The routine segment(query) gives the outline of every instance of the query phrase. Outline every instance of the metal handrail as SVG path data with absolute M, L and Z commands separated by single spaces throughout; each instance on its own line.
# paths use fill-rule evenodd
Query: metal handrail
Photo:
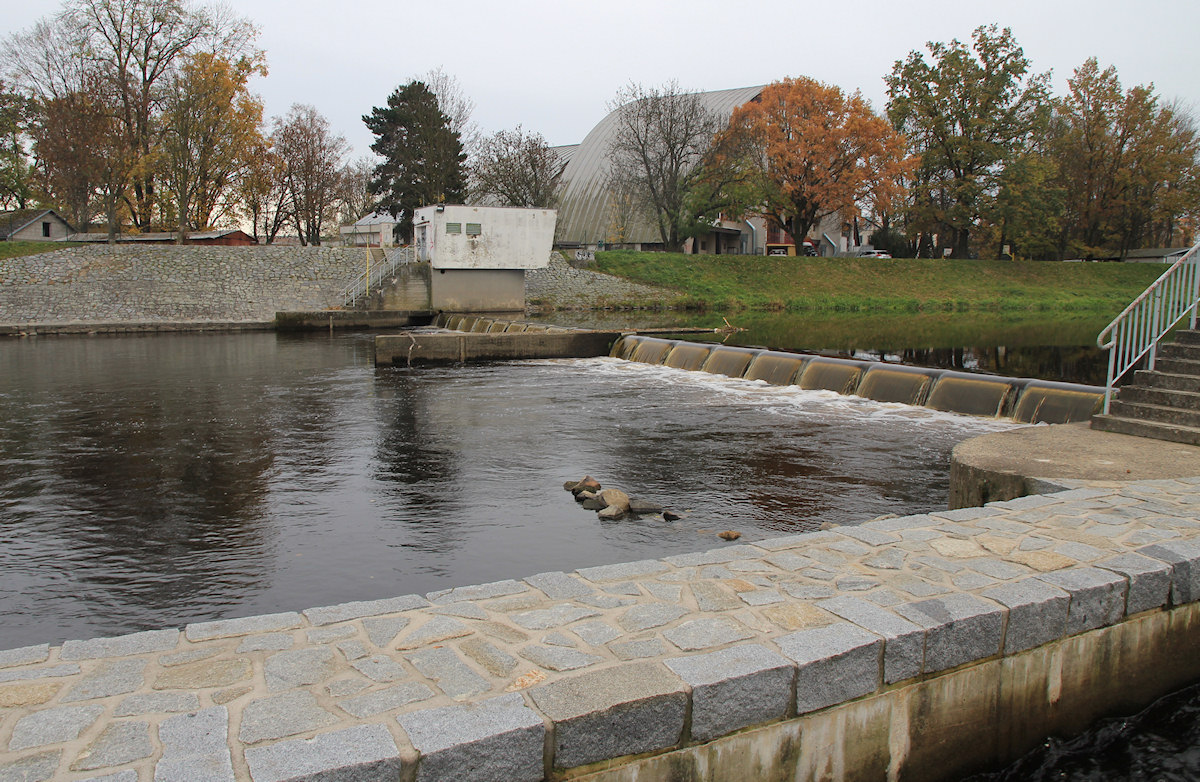
M 1097 338 L 1098 347 L 1109 351 L 1109 365 L 1102 413 L 1108 414 L 1114 384 L 1145 356 L 1149 355 L 1148 368 L 1154 370 L 1158 343 L 1177 323 L 1190 314 L 1190 328 L 1195 329 L 1200 301 L 1200 244 L 1196 244 L 1169 268 L 1102 331 Z
M 378 288 L 384 280 L 395 275 L 398 267 L 404 264 L 411 263 L 413 259 L 412 247 L 406 246 L 398 248 L 394 248 L 385 253 L 383 261 L 371 264 L 369 270 L 362 273 L 351 282 L 343 289 L 342 297 L 346 307 L 353 307 L 359 298 L 369 293 L 372 287 Z

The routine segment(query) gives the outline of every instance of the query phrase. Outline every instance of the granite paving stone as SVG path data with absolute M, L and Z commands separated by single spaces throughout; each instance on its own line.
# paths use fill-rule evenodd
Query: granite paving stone
M 164 750 L 154 769 L 154 782 L 232 782 L 235 778 L 228 744 L 229 714 L 225 706 L 216 706 L 193 713 L 170 717 L 159 725 L 158 736 Z
M 74 663 L 65 663 L 65 664 L 37 667 L 0 670 L 0 683 L 67 677 L 81 673 L 81 667 Z
M 468 635 L 472 632 L 471 628 L 455 617 L 435 616 L 430 618 L 427 622 L 403 635 L 400 640 L 395 643 L 395 648 L 404 650 L 437 643 L 443 641 Z
M 663 636 L 673 644 L 686 652 L 710 648 L 751 638 L 752 634 L 743 625 L 727 617 L 691 619 L 663 632 Z
M 683 587 L 678 584 L 668 584 L 653 582 L 649 582 L 643 585 L 647 591 L 652 597 L 665 602 L 674 603 L 678 603 L 682 600 Z
M 365 644 L 356 639 L 354 640 L 346 641 L 336 644 L 336 646 L 346 660 L 352 661 L 366 657 L 370 654 Z
M 283 782 L 287 780 L 370 780 L 399 779 L 403 763 L 395 742 L 387 728 L 381 725 L 362 725 L 320 734 L 308 740 L 294 739 L 246 749 L 245 758 L 254 782 Z
M 1004 654 L 1012 654 L 1039 646 L 1065 636 L 1070 596 L 1066 591 L 1035 578 L 1028 578 L 1001 585 L 982 592 L 983 597 L 1005 606 L 1008 610 L 1003 650 Z
M 574 577 L 562 572 L 545 572 L 524 579 L 526 583 L 541 591 L 550 599 L 568 599 L 590 594 L 595 590 L 593 588 Z
M 335 626 L 314 628 L 306 631 L 305 636 L 310 644 L 325 644 L 350 637 L 356 634 L 357 631 L 355 626 L 351 624 L 346 624 Z
M 333 650 L 327 647 L 318 647 L 280 652 L 267 658 L 264 665 L 264 674 L 268 691 L 278 691 L 302 685 L 318 683 L 331 676 L 336 671 Z
M 40 644 L 8 650 L 0 651 L 0 668 L 5 668 L 43 662 L 49 658 L 49 644 Z
M 397 709 L 412 703 L 430 699 L 436 694 L 427 686 L 418 682 L 404 682 L 384 689 L 339 701 L 338 706 L 351 715 L 361 719 Z
M 677 745 L 682 737 L 688 697 L 685 683 L 659 662 L 642 661 L 555 680 L 531 689 L 529 693 L 537 708 L 554 722 L 554 762 L 557 768 L 571 768 L 609 758 L 663 749 Z
M 459 699 L 488 692 L 491 688 L 490 683 L 462 661 L 452 649 L 444 647 L 433 647 L 406 654 L 406 658 L 421 674 L 435 682 L 442 691 L 452 698 Z
M 270 739 L 277 739 L 331 726 L 337 723 L 338 719 L 319 705 L 312 693 L 304 689 L 297 689 L 252 701 L 243 708 L 241 724 L 238 736 L 243 743 L 251 744 Z
M 102 706 L 95 705 L 85 706 L 58 706 L 36 712 L 20 718 L 14 725 L 8 748 L 11 752 L 74 740 L 86 729 L 96 722 L 104 710 Z
M 299 628 L 302 624 L 302 617 L 296 612 L 280 613 L 220 620 L 190 624 L 185 627 L 185 635 L 189 641 L 196 642 L 216 638 L 275 632 Z
M 669 623 L 688 613 L 687 609 L 682 606 L 664 603 L 639 604 L 630 608 L 617 619 L 617 623 L 628 632 L 635 632 L 661 626 Z
M 705 612 L 715 612 L 726 611 L 740 608 L 743 603 L 735 594 L 719 584 L 705 581 L 696 581 L 689 585 L 690 589 L 700 611 Z
M 52 778 L 56 773 L 62 752 L 57 750 L 35 754 L 9 761 L 0 760 L 0 779 L 4 782 L 43 782 Z
M 1180 540 L 1161 542 L 1140 548 L 1137 553 L 1172 564 L 1171 590 L 1170 595 L 1172 605 L 1182 605 L 1200 599 L 1200 543 Z
M 196 694 L 188 692 L 151 692 L 131 695 L 120 702 L 114 710 L 113 715 L 117 717 L 134 716 L 157 713 L 175 713 L 199 710 L 200 702 Z
M 1041 575 L 1039 579 L 1070 593 L 1070 599 L 1066 632 L 1071 635 L 1114 624 L 1123 618 L 1126 600 L 1127 581 L 1123 575 L 1093 567 L 1080 566 Z
M 457 648 L 494 676 L 499 677 L 504 677 L 512 673 L 519 663 L 513 656 L 495 646 L 484 639 L 475 637 L 461 642 Z
M 602 661 L 602 657 L 572 649 L 531 644 L 522 648 L 518 653 L 524 658 L 546 669 L 557 671 L 569 671 L 589 666 Z
M 925 647 L 925 629 L 876 604 L 860 598 L 846 595 L 818 602 L 819 607 L 883 638 L 884 642 L 883 667 L 884 682 L 890 684 L 917 676 L 922 672 Z
M 110 723 L 103 731 L 76 759 L 71 765 L 72 771 L 88 771 L 122 765 L 151 756 L 155 749 L 150 737 L 149 723 L 140 721 L 121 721 Z
M 445 615 L 471 619 L 484 620 L 488 619 L 488 612 L 476 604 L 469 602 L 456 602 L 443 605 L 436 605 L 428 609 L 429 613 L 437 615 Z
M 156 690 L 179 689 L 195 690 L 216 687 L 225 687 L 250 678 L 252 674 L 252 667 L 249 660 L 242 658 L 236 659 L 221 659 L 191 663 L 165 669 L 158 674 L 152 686 Z
M 609 648 L 617 658 L 624 661 L 662 656 L 667 650 L 666 645 L 657 637 L 610 644 Z
M 664 663 L 692 688 L 691 734 L 694 741 L 707 741 L 751 725 L 782 719 L 787 714 L 794 685 L 795 668 L 791 662 L 760 644 L 745 644 L 709 653 L 669 659 Z
M 416 776 L 417 782 L 438 782 L 451 779 L 463 782 L 490 782 L 495 779 L 516 782 L 536 782 L 543 778 L 543 756 L 546 730 L 542 718 L 527 706 L 520 694 L 508 694 L 468 705 L 433 708 L 406 713 L 399 716 L 399 723 L 420 755 Z
M 173 629 L 144 631 L 122 636 L 71 641 L 65 642 L 60 650 L 59 657 L 63 660 L 82 660 L 134 655 L 173 650 L 178 642 L 180 631 Z
M 356 660 L 352 662 L 353 667 L 361 673 L 376 682 L 390 682 L 410 678 L 410 674 L 401 664 L 391 657 L 386 655 L 375 655 L 368 658 Z
M 839 622 L 825 626 L 802 630 L 777 638 L 776 642 L 783 655 L 797 664 L 795 686 L 797 714 L 802 714 L 865 695 L 877 690 L 881 681 L 880 652 L 884 643 L 880 637 L 848 622 Z
M 223 651 L 221 647 L 212 645 L 189 649 L 158 656 L 158 661 L 161 666 L 170 667 L 196 662 L 217 656 Z
M 618 581 L 655 575 L 666 572 L 670 569 L 667 564 L 658 560 L 642 560 L 633 562 L 584 568 L 575 572 L 589 581 L 600 583 L 608 581 Z
M 361 618 L 401 612 L 428 606 L 428 601 L 416 595 L 406 595 L 398 597 L 368 601 L 356 601 L 330 606 L 309 609 L 302 612 L 304 617 L 314 625 L 334 624 Z
M 924 671 L 929 674 L 1000 653 L 1006 608 L 998 604 L 970 594 L 957 593 L 898 606 L 894 610 L 902 616 L 927 629 Z
M 578 598 L 578 602 L 604 610 L 630 605 L 636 602 L 633 598 L 613 595 L 601 594 L 594 594 Z
M 599 646 L 607 643 L 621 636 L 621 633 L 603 621 L 593 620 L 576 624 L 571 627 L 572 631 L 588 644 Z
M 599 611 L 568 603 L 562 603 L 546 609 L 541 609 L 514 614 L 511 618 L 514 623 L 526 629 L 533 630 L 543 630 L 563 626 L 580 620 L 601 616 Z
M 1116 572 L 1125 576 L 1128 581 L 1125 613 L 1130 615 L 1163 607 L 1168 603 L 1171 583 L 1172 567 L 1167 563 L 1138 554 L 1130 552 L 1097 562 L 1096 567 Z
M 256 651 L 281 651 L 291 648 L 296 641 L 292 636 L 285 633 L 269 633 L 260 635 L 255 635 L 247 637 L 240 642 L 236 650 L 237 653 L 244 653 Z
M 477 585 L 466 586 L 432 592 L 426 595 L 427 599 L 433 603 L 442 604 L 486 599 L 516 594 L 527 591 L 530 587 L 516 580 L 508 579 L 500 581 Z
M 411 621 L 408 617 L 400 616 L 392 617 L 379 617 L 363 618 L 362 624 L 370 642 L 380 648 L 386 648 Z

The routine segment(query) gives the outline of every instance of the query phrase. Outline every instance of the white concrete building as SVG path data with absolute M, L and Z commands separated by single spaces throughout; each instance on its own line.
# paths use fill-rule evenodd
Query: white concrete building
M 401 222 L 387 213 L 373 213 L 362 218 L 351 225 L 340 227 L 340 232 L 345 246 L 358 247 L 378 247 L 383 248 L 395 246 L 394 229 Z

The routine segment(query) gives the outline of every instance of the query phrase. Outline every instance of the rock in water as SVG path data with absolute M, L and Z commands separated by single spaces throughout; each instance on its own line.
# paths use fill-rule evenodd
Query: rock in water
M 625 492 L 615 489 L 605 489 L 598 493 L 597 498 L 607 506 L 615 507 L 619 507 L 623 513 L 629 511 L 630 507 L 630 501 L 628 496 Z
M 604 510 L 607 506 L 597 497 L 594 496 L 583 501 L 582 507 L 587 510 Z
M 718 533 L 718 537 L 724 540 L 728 541 L 732 541 L 736 540 L 741 537 L 741 533 L 736 531 L 729 530 Z
M 683 518 L 681 514 L 668 510 L 664 510 L 662 515 L 665 521 L 675 521 Z
M 651 515 L 663 512 L 663 505 L 645 500 L 630 498 L 630 512 L 639 515 Z
M 609 505 L 598 512 L 598 517 L 604 519 L 613 520 L 622 518 L 625 514 L 625 510 L 616 505 Z
M 568 481 L 563 484 L 564 490 L 569 491 L 573 491 L 578 485 L 579 481 Z
M 590 476 L 586 476 L 578 482 L 572 490 L 576 494 L 581 491 L 589 491 L 598 492 L 601 488 L 601 484 L 595 479 Z
M 596 493 L 589 491 L 581 491 L 575 495 L 576 502 L 584 502 L 596 498 Z

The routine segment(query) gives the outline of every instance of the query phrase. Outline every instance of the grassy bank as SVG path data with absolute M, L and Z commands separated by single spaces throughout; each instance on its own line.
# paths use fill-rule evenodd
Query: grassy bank
M 80 246 L 76 243 L 37 241 L 0 241 L 0 260 L 37 254 L 63 249 L 65 247 Z
M 680 291 L 678 305 L 702 310 L 877 311 L 918 312 L 981 310 L 997 311 L 1060 310 L 1117 314 L 1166 269 L 1158 264 L 1068 263 L 902 259 L 831 258 L 690 255 L 624 251 L 597 252 L 599 271 Z

